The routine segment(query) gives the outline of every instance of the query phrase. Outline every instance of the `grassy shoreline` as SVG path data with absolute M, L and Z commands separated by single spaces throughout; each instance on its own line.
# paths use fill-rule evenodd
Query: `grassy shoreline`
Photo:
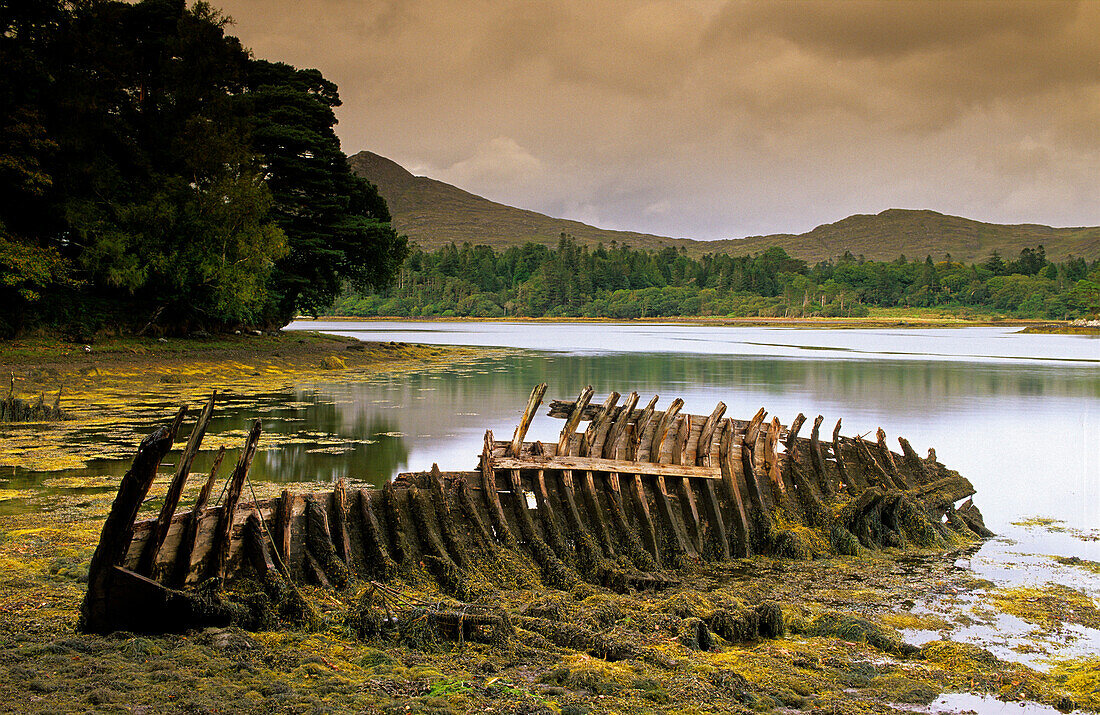
M 564 317 L 508 317 L 494 318 L 450 317 L 336 316 L 298 317 L 295 322 L 346 322 L 363 321 L 406 322 L 410 321 L 450 323 L 473 322 L 498 323 L 530 323 L 534 324 L 565 323 L 620 324 L 624 323 L 697 325 L 704 326 L 751 327 L 836 328 L 892 328 L 896 327 L 917 328 L 997 327 L 1039 327 L 1058 323 L 1047 320 L 986 317 L 978 319 L 938 316 L 904 315 L 874 315 L 860 318 L 812 318 L 751 317 L 679 316 L 624 320 L 608 318 Z

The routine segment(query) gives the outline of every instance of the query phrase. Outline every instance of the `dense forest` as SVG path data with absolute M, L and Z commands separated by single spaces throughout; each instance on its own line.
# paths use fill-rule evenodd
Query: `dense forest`
M 0 304 L 0 337 L 38 328 L 61 330 L 81 339 L 102 328 L 149 332 L 213 331 L 245 326 L 282 326 L 299 311 L 325 310 L 346 284 L 363 290 L 385 286 L 406 256 L 405 240 L 392 230 L 387 207 L 373 186 L 352 174 L 333 129 L 340 100 L 336 86 L 316 71 L 254 58 L 226 29 L 228 20 L 207 3 L 181 0 L 0 0 Z
M 980 264 L 966 265 L 946 256 L 938 262 L 932 259 L 873 262 L 849 255 L 811 265 L 774 247 L 753 256 L 705 255 L 696 260 L 671 247 L 657 252 L 636 250 L 624 245 L 599 246 L 591 251 L 564 234 L 556 249 L 532 243 L 498 252 L 487 246 L 449 245 L 432 252 L 414 250 L 406 259 L 393 286 L 374 292 L 347 291 L 336 301 L 336 314 L 349 316 L 602 317 L 621 319 L 678 316 L 866 316 L 870 307 L 950 307 L 1015 316 L 1060 319 L 1095 315 L 1100 308 L 1100 262 L 1075 258 L 1056 264 L 1047 260 L 1042 246 L 1026 249 L 1009 261 L 995 253 Z

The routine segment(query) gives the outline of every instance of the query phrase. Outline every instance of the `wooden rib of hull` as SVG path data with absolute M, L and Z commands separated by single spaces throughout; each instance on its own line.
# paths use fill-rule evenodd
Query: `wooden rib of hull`
M 534 388 L 512 440 L 497 441 L 487 432 L 477 471 L 404 473 L 381 488 L 347 488 L 342 481 L 332 492 L 284 494 L 254 503 L 238 499 L 260 431 L 257 424 L 230 479 L 228 503 L 207 507 L 212 477 L 205 486 L 201 504 L 176 510 L 178 495 L 154 518 L 136 521 L 136 514 L 175 429 L 164 427 L 142 445 L 131 474 L 124 480 L 92 563 L 82 625 L 87 630 L 171 630 L 198 625 L 179 616 L 203 610 L 187 607 L 188 592 L 170 588 L 216 575 L 230 582 L 246 576 L 314 583 L 334 588 L 363 579 L 387 580 L 402 568 L 423 562 L 445 590 L 458 588 L 462 573 L 505 548 L 533 561 L 548 586 L 562 586 L 582 579 L 618 588 L 653 588 L 675 582 L 675 571 L 685 558 L 715 561 L 754 554 L 790 555 L 793 535 L 774 526 L 783 523 L 821 529 L 837 552 L 955 537 L 989 535 L 971 501 L 958 513 L 953 504 L 974 495 L 972 484 L 931 457 L 919 458 L 903 438 L 901 454 L 890 453 L 881 430 L 874 446 L 835 433 L 831 445 L 818 439 L 819 417 L 809 438 L 798 437 L 801 414 L 792 427 L 763 422 L 764 410 L 748 421 L 725 418 L 721 402 L 709 416 L 680 414 L 681 400 L 660 411 L 655 398 L 640 410 L 636 392 L 617 408 L 618 392 L 596 405 L 589 387 L 573 402 L 552 402 L 550 414 L 567 420 L 557 444 L 522 441 L 547 387 Z M 199 432 L 186 449 L 197 451 Z M 924 520 L 897 516 L 921 513 Z M 584 418 L 593 422 L 578 433 Z

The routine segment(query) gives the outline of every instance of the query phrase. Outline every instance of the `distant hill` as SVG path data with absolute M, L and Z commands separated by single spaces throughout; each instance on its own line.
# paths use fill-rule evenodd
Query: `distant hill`
M 1100 227 L 1058 228 L 1031 224 L 1011 225 L 991 224 L 925 210 L 889 209 L 876 215 L 855 215 L 802 234 L 782 234 L 710 241 L 666 237 L 634 232 L 607 230 L 493 202 L 440 181 L 413 175 L 395 162 L 366 150 L 349 158 L 354 172 L 377 185 L 393 215 L 395 228 L 423 248 L 432 250 L 450 242 L 484 244 L 500 249 L 530 241 L 555 246 L 561 233 L 569 233 L 582 243 L 590 245 L 615 241 L 639 248 L 683 247 L 691 255 L 722 252 L 737 255 L 758 252 L 777 245 L 792 255 L 812 262 L 840 256 L 846 251 L 874 260 L 892 260 L 903 254 L 912 259 L 931 255 L 938 260 L 948 253 L 957 261 L 978 262 L 995 250 L 1011 259 L 1023 248 L 1044 245 L 1048 259 L 1059 261 L 1073 255 L 1100 259 Z

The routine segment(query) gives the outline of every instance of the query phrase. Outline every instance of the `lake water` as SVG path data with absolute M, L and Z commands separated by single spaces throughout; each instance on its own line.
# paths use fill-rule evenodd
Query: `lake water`
M 882 426 L 896 450 L 896 436 L 905 436 L 920 453 L 933 446 L 940 460 L 969 478 L 978 490 L 977 501 L 994 531 L 1024 516 L 1051 516 L 1083 530 L 1100 526 L 1100 338 L 1021 334 L 1014 328 L 902 329 L 841 330 L 660 324 L 344 321 L 300 321 L 289 326 L 373 340 L 523 348 L 522 356 L 358 385 L 322 384 L 308 386 L 315 396 L 337 402 L 335 410 L 345 426 L 404 436 L 394 469 L 473 468 L 485 428 L 509 437 L 534 383 L 548 382 L 548 397 L 571 398 L 590 383 L 600 398 L 611 390 L 661 396 L 660 406 L 682 396 L 687 412 L 707 415 L 719 399 L 729 405 L 728 415 L 747 419 L 762 406 L 787 425 L 799 412 L 825 415 L 827 427 L 842 417 L 844 435 L 864 434 Z M 531 429 L 532 438 L 555 439 L 562 422 L 541 415 Z

